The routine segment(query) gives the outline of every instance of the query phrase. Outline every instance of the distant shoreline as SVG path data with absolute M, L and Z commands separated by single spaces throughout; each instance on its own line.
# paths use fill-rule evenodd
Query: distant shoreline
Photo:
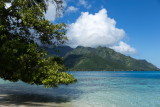
M 126 70 L 118 71 L 105 71 L 104 69 L 104 72 L 127 72 L 125 71 L 129 72 L 133 72 L 131 71 L 136 72 L 140 72 L 138 71 L 145 72 L 150 72 L 151 70 L 147 71 L 143 71 L 139 70 L 140 71 L 136 70 L 135 71 L 133 70 L 129 71 L 129 70 L 124 71 Z M 73 70 L 75 71 L 66 71 L 69 72 L 97 72 L 97 71 L 88 71 L 90 70 L 83 71 L 77 70 L 79 71 Z M 160 70 L 152 70 L 154 71 L 160 71 Z M 99 71 L 98 72 L 102 72 L 103 71 Z

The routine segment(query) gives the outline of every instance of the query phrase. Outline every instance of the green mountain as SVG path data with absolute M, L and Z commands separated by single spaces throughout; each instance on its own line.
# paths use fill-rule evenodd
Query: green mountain
M 150 63 L 145 60 L 138 60 L 133 58 L 129 56 L 126 56 L 111 49 L 110 48 L 102 47 L 93 48 L 87 47 L 78 46 L 77 48 L 73 49 L 67 46 L 63 47 L 58 47 L 59 51 L 56 55 L 64 57 L 64 62 L 68 69 L 72 71 L 133 71 L 131 70 L 138 71 L 146 71 L 155 70 L 159 70 L 157 67 Z M 53 51 L 48 51 L 50 55 L 56 53 Z
M 59 46 L 54 49 L 52 48 L 48 48 L 44 49 L 48 52 L 49 55 L 55 55 L 60 57 L 64 57 L 66 54 L 67 53 L 73 50 L 74 50 L 74 49 L 68 46 Z

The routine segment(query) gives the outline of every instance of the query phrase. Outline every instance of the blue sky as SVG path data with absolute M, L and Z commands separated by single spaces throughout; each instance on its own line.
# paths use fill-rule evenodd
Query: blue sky
M 93 17 L 96 18 L 93 16 L 100 16 L 109 18 L 107 20 L 113 19 L 116 23 L 114 32 L 119 33 L 119 37 L 120 39 L 116 41 L 114 45 L 110 43 L 102 44 L 115 49 L 119 48 L 117 47 L 118 43 L 122 42 L 125 44 L 122 46 L 129 46 L 128 48 L 132 49 L 136 49 L 134 50 L 130 50 L 126 52 L 132 52 L 135 54 L 126 54 L 139 59 L 145 59 L 159 67 L 160 67 L 160 35 L 160 0 L 75 0 L 66 0 L 66 11 L 61 18 L 58 19 L 53 22 L 59 23 L 64 22 L 68 24 L 72 24 L 70 29 L 77 29 L 74 27 L 78 24 L 83 25 L 82 22 L 86 22 L 83 20 L 88 20 Z M 82 32 L 78 32 L 71 30 L 69 30 L 69 34 L 73 35 L 74 34 L 80 34 L 78 35 L 84 34 L 83 31 L 88 31 L 85 29 L 80 29 Z M 72 39 L 76 41 L 77 40 L 78 44 L 76 45 L 81 45 L 82 42 L 76 39 L 72 37 Z M 92 43 L 91 45 L 89 44 L 84 44 L 84 46 L 90 46 L 92 45 L 97 46 L 97 44 Z M 123 30 L 124 30 L 125 34 L 124 35 L 122 31 L 121 32 L 116 30 Z M 88 12 L 88 14 L 83 14 L 80 12 Z M 109 26 L 114 27 L 114 23 L 113 23 Z M 97 19 L 96 19 L 90 23 L 95 22 L 95 20 L 99 20 Z M 101 21 L 97 21 L 96 23 L 100 22 L 101 24 Z M 95 13 L 99 14 L 100 15 L 95 15 Z M 106 23 L 106 24 L 111 22 L 103 22 Z M 106 9 L 107 13 L 104 13 Z M 92 32 L 96 34 L 98 33 L 96 32 Z M 112 35 L 110 36 L 114 36 L 116 35 Z M 102 11 L 100 10 L 105 9 Z

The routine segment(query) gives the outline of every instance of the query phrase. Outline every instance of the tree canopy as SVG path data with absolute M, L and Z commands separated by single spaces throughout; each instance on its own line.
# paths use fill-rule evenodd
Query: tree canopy
M 20 80 L 30 84 L 43 85 L 47 87 L 55 87 L 61 84 L 68 84 L 74 82 L 75 78 L 71 75 L 65 72 L 63 72 L 65 67 L 64 68 L 63 62 L 60 58 L 56 57 L 49 57 L 44 50 L 39 47 L 39 45 L 47 45 L 56 46 L 65 42 L 67 38 L 64 36 L 66 31 L 65 27 L 67 26 L 64 23 L 60 24 L 53 24 L 49 22 L 51 21 L 46 20 L 44 15 L 47 10 L 47 4 L 50 0 L 1 0 L 0 3 L 0 77 L 5 80 L 9 80 L 15 82 Z M 63 0 L 52 0 L 56 7 L 57 7 L 57 11 L 63 8 Z M 9 2 L 10 6 L 8 8 L 7 5 Z

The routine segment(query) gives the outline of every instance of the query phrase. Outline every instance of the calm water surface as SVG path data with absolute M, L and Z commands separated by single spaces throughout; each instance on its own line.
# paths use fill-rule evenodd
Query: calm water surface
M 94 71 L 83 72 L 80 71 L 76 72 L 68 72 L 74 74 L 78 81 L 77 83 L 66 86 L 61 86 L 58 88 L 52 88 L 46 89 L 42 86 L 29 85 L 21 82 L 16 83 L 12 83 L 7 81 L 0 80 L 0 105 L 7 106 L 37 106 L 60 107 L 160 107 L 160 72 L 150 71 L 144 72 L 140 71 L 132 72 L 127 71 L 120 72 L 122 71 L 116 72 Z

